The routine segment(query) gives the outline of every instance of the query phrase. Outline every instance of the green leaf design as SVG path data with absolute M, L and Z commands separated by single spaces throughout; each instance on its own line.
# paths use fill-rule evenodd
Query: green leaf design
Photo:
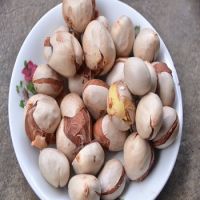
M 32 93 L 32 94 L 36 94 L 36 91 L 32 82 L 29 82 L 26 87 L 28 91 Z
M 25 101 L 24 100 L 20 100 L 19 106 L 22 108 L 24 108 L 25 105 Z
M 29 94 L 28 91 L 24 88 L 23 87 L 22 96 L 23 94 L 23 98 L 26 102 L 29 98 Z
M 140 30 L 140 26 L 135 26 L 135 35 L 137 36 L 139 34 Z
M 28 66 L 27 65 L 27 61 L 25 59 L 24 63 L 24 67 Z
M 19 95 L 20 89 L 19 91 L 19 87 L 20 86 L 16 85 L 16 90 Z
M 21 89 L 23 86 L 23 81 L 21 79 L 20 84 Z

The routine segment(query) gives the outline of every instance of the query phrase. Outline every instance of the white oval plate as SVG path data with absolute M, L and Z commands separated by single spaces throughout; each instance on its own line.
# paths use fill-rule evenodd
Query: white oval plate
M 36 149 L 31 147 L 30 143 L 25 133 L 23 125 L 23 110 L 18 106 L 20 98 L 16 92 L 16 86 L 23 78 L 21 72 L 23 66 L 24 60 L 31 60 L 37 64 L 45 63 L 43 56 L 43 43 L 45 36 L 50 35 L 59 25 L 63 25 L 64 23 L 61 10 L 61 4 L 52 9 L 41 18 L 29 33 L 22 46 L 16 60 L 11 79 L 9 95 L 9 118 L 10 130 L 13 144 L 16 155 L 21 168 L 28 182 L 40 199 L 47 200 L 65 200 L 69 199 L 68 197 L 66 188 L 60 189 L 56 189 L 50 186 L 43 178 L 40 173 L 38 166 L 38 157 L 39 151 Z M 180 144 L 182 131 L 182 124 L 183 120 L 182 115 L 183 112 L 182 107 L 182 98 L 177 74 L 170 55 L 164 43 L 161 38 L 161 47 L 159 56 L 159 60 L 166 62 L 172 70 L 176 89 L 176 99 L 174 105 L 178 114 L 180 122 L 179 134 L 174 144 L 159 153 L 156 164 L 149 176 L 142 182 L 137 183 L 133 182 L 130 183 L 123 194 L 123 199 L 128 200 L 146 200 L 155 199 L 163 188 L 169 177 L 174 166 L 177 156 Z M 105 16 L 112 22 L 121 15 L 126 15 L 130 17 L 135 25 L 140 25 L 141 28 L 148 27 L 153 28 L 147 20 L 140 14 L 132 8 L 122 2 L 115 0 L 96 0 L 98 9 L 100 14 Z M 114 157 L 122 158 L 120 153 Z

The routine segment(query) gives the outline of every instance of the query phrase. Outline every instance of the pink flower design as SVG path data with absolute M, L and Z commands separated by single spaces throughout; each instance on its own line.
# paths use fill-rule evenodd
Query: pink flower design
M 31 61 L 28 61 L 28 64 L 27 62 L 25 66 L 22 71 L 22 72 L 24 75 L 24 79 L 29 82 L 30 81 L 32 81 L 33 75 L 37 67 L 38 66 Z

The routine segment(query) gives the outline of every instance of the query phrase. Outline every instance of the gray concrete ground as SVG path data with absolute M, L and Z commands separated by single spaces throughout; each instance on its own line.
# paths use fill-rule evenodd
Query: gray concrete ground
M 199 80 L 200 72 L 200 0 L 157 0 L 123 0 L 128 4 L 136 9 L 148 19 L 158 31 L 168 47 L 174 61 L 179 77 L 182 90 L 184 106 L 184 116 L 183 137 L 179 154 L 175 167 L 168 182 L 158 198 L 164 200 L 196 200 L 200 199 L 200 110 L 200 84 Z M 11 74 L 16 57 L 24 39 L 38 19 L 51 8 L 60 2 L 55 0 L 48 1 L 44 0 L 30 0 L 26 1 L 22 0 L 1 0 L 0 3 L 0 114 L 0 200 L 29 200 L 38 199 L 26 181 L 20 169 L 14 153 L 9 132 L 7 112 L 7 105 L 9 85 Z

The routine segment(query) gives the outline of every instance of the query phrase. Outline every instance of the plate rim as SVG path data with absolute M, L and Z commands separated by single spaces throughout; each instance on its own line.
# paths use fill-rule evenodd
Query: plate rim
M 62 5 L 62 3 L 60 3 L 55 6 L 49 10 L 43 15 L 38 20 L 31 29 L 26 37 L 23 42 L 18 52 L 13 69 L 12 68 L 12 73 L 10 81 L 8 99 L 8 113 L 9 127 L 12 143 L 17 160 L 23 174 L 30 186 L 30 187 L 39 198 L 45 199 L 45 197 L 41 194 L 43 193 L 38 192 L 36 185 L 33 184 L 29 176 L 29 173 L 22 161 L 19 154 L 16 150 L 17 149 L 16 144 L 13 139 L 12 132 L 12 128 L 10 116 L 11 116 L 11 112 L 12 102 L 11 98 L 12 94 L 12 89 L 14 78 L 15 71 L 17 67 L 17 60 L 19 59 L 21 50 L 22 50 L 25 43 L 29 40 L 31 33 L 38 25 L 41 21 L 45 19 L 47 15 L 48 15 Z M 166 51 L 169 56 L 170 61 L 174 67 L 175 77 L 177 80 L 177 93 L 179 97 L 179 99 L 178 103 L 180 107 L 179 122 L 180 124 L 179 131 L 181 135 L 179 140 L 178 147 L 174 153 L 175 155 L 173 162 L 174 163 L 171 163 L 169 171 L 171 171 L 170 172 L 160 188 L 155 194 L 153 199 L 155 199 L 160 193 L 163 189 L 170 177 L 175 166 L 176 161 L 178 156 L 182 139 L 183 131 L 182 133 L 183 125 L 183 107 L 182 94 L 179 80 L 176 68 L 175 69 L 174 63 L 167 47 L 161 37 L 160 38 L 160 39 Z M 146 18 L 139 12 L 134 8 L 125 3 L 118 0 L 109 0 L 116 3 L 123 4 L 123 6 L 125 6 L 129 9 L 131 9 L 135 12 L 150 25 L 155 29 L 153 25 L 149 22 L 147 18 Z M 159 36 L 161 35 L 158 32 Z

